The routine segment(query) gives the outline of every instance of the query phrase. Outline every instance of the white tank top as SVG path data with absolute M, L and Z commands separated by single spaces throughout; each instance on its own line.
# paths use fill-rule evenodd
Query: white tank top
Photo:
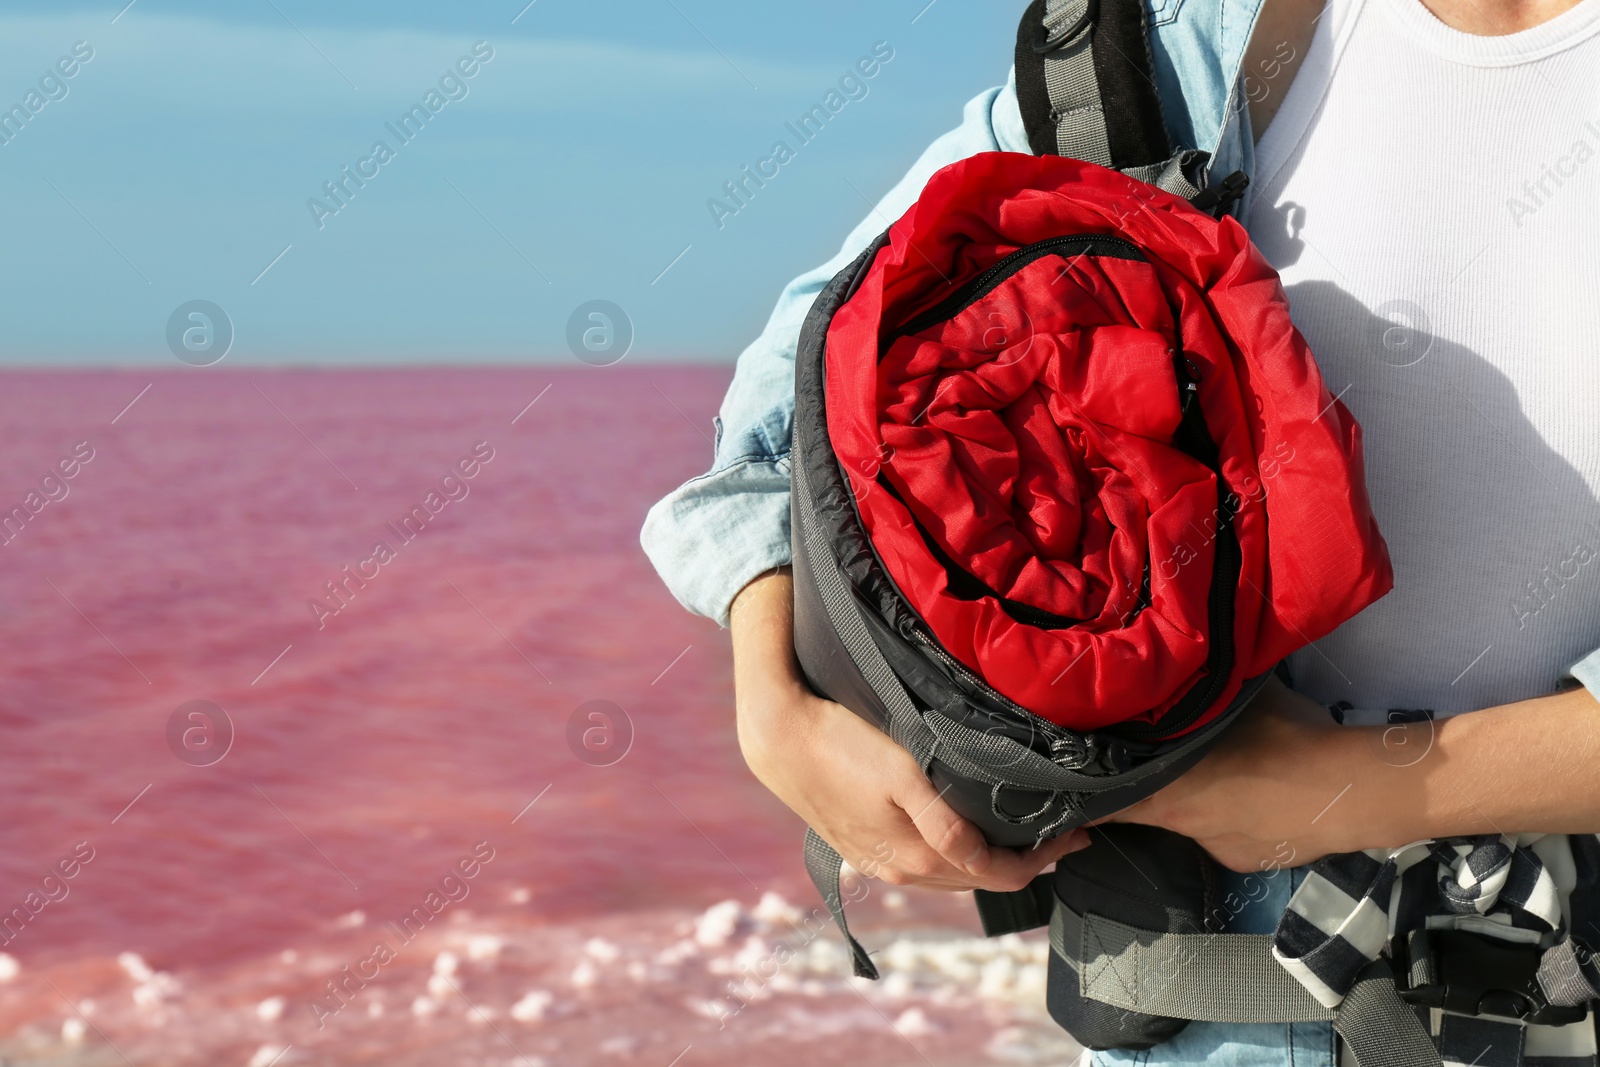
M 1466 711 L 1550 693 L 1573 662 L 1600 646 L 1600 66 L 1600 0 L 1590 0 L 1531 31 L 1479 38 L 1448 28 L 1416 0 L 1330 0 L 1299 75 L 1258 146 L 1254 204 L 1246 220 L 1251 235 L 1282 275 L 1296 324 L 1308 338 L 1325 379 L 1363 425 L 1367 484 L 1396 568 L 1394 592 L 1290 662 L 1298 689 L 1322 702 L 1349 701 L 1359 722 L 1390 707 Z M 1280 91 L 1259 71 L 1251 88 Z

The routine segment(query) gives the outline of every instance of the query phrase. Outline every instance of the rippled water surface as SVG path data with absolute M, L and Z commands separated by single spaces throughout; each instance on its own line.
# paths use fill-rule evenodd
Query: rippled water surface
M 0 820 L 0 953 L 0 1052 L 16 1063 L 426 1063 L 826 1063 L 1058 1062 L 1073 1051 L 1038 1022 L 1039 946 L 973 944 L 964 902 L 879 893 L 863 909 L 899 947 L 903 978 L 865 990 L 841 979 L 835 937 L 794 925 L 815 905 L 798 859 L 801 825 L 746 772 L 734 743 L 727 634 L 676 606 L 637 547 L 647 505 L 710 460 L 710 419 L 729 376 L 725 367 L 0 374 L 0 509 L 13 514 L 0 550 L 0 717 L 7 818 Z M 799 950 L 792 964 L 771 965 L 779 944 Z

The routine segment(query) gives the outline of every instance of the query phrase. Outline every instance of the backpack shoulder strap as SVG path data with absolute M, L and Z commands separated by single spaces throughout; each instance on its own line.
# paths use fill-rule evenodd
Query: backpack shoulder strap
M 1121 170 L 1146 167 L 1166 162 L 1173 154 L 1165 127 L 1155 80 L 1143 0 L 1032 0 L 1019 25 L 1015 62 L 1018 102 L 1033 152 L 1062 155 Z
M 1033 153 L 1041 155 L 1060 155 L 1108 167 L 1188 199 L 1199 208 L 1219 217 L 1239 197 L 1248 181 L 1242 171 L 1227 175 L 1216 188 L 1207 188 L 1208 153 L 1191 148 L 1174 148 L 1167 134 L 1155 77 L 1144 0 L 1032 0 L 1020 22 L 1015 57 L 1018 105 Z

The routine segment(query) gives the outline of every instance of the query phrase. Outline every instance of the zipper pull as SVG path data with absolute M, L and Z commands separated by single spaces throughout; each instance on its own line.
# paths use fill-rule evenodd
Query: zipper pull
M 1093 761 L 1098 753 L 1098 747 L 1095 737 L 1091 734 L 1072 734 L 1051 739 L 1050 744 L 1052 761 L 1067 769 L 1081 769 Z
M 1180 389 L 1180 407 L 1184 414 L 1188 414 L 1192 402 L 1197 395 L 1200 376 L 1199 368 L 1186 353 L 1173 353 L 1174 366 Z

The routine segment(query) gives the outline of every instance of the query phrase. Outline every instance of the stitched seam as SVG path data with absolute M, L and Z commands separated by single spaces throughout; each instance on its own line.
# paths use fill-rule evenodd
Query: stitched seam
M 1164 10 L 1160 16 L 1150 21 L 1150 27 L 1164 26 L 1176 22 L 1185 0 L 1173 0 L 1170 6 L 1170 10 Z M 1146 3 L 1146 11 L 1150 12 L 1150 4 Z
M 730 461 L 726 465 L 715 467 L 711 470 L 690 479 L 680 485 L 680 489 L 721 475 L 738 467 L 761 463 L 765 463 L 775 466 L 791 457 L 791 450 L 773 455 L 762 453 L 746 453 Z

